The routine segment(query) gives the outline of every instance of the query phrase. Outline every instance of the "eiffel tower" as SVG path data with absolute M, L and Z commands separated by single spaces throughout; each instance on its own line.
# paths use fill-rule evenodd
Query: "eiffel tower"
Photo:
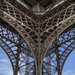
M 75 0 L 0 0 L 0 47 L 2 48 L 9 58 L 11 65 L 12 63 L 13 75 L 62 75 L 62 70 L 63 72 L 64 65 L 67 59 L 71 53 L 75 48 Z

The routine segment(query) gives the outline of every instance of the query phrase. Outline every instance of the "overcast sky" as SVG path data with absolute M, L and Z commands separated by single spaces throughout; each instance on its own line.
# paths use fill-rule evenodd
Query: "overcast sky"
M 11 65 L 8 59 L 8 58 L 2 49 L 0 47 L 0 75 L 13 75 Z M 73 51 L 72 54 L 71 54 L 66 62 L 65 67 L 64 65 L 63 75 L 75 75 L 75 69 L 74 71 L 75 67 L 75 51 Z

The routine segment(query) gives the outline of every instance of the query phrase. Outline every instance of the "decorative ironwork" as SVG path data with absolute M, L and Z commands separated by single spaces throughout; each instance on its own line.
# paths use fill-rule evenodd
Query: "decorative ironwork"
M 58 72 L 58 75 L 62 75 L 62 71 L 65 63 L 68 57 L 71 53 L 74 49 L 75 51 L 75 27 L 73 24 L 70 28 L 65 31 L 58 37 L 56 39 L 52 44 L 45 57 L 43 61 L 43 66 L 44 64 L 43 70 L 43 74 L 48 75 L 56 75 L 54 73 Z
M 69 55 L 74 49 L 75 39 L 74 40 L 75 34 L 74 36 L 75 30 L 75 25 L 74 27 L 75 19 L 75 3 L 69 3 L 68 6 L 64 6 L 66 7 L 57 13 L 55 14 L 54 15 L 54 16 L 46 18 L 43 23 L 42 19 L 42 15 L 40 13 L 39 15 L 35 14 L 35 21 L 33 18 L 33 14 L 32 17 L 31 17 L 25 13 L 26 12 L 19 10 L 22 8 L 18 9 L 17 4 L 18 6 L 17 2 L 15 7 L 13 4 L 11 3 L 16 1 L 14 0 L 0 0 L 0 45 L 8 56 L 12 65 L 13 69 L 14 75 L 17 75 L 19 71 L 20 75 L 55 75 L 57 71 L 58 75 L 62 75 L 63 65 L 64 67 L 65 62 Z M 36 10 L 40 10 L 39 6 Z M 65 3 L 65 0 L 62 1 Z M 66 0 L 68 2 L 70 2 L 70 0 L 68 1 Z M 59 7 L 59 4 L 58 5 Z
M 2 22 L 2 20 L 0 20 L 0 45 L 3 49 L 9 58 L 12 65 L 13 70 L 14 74 L 15 75 L 19 72 L 21 75 L 25 75 L 26 74 L 31 75 L 35 75 L 35 67 L 34 60 L 33 56 L 26 43 L 18 33 L 10 26 L 6 23 Z

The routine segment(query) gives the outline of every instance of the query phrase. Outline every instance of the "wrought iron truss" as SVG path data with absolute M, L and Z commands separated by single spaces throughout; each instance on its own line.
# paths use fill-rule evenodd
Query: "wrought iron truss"
M 14 6 L 14 3 L 12 3 L 17 1 L 13 0 L 0 0 L 0 45 L 3 49 L 9 58 L 10 61 L 12 65 L 13 71 L 13 75 L 18 75 L 18 71 L 20 74 L 21 75 L 55 75 L 57 71 L 58 75 L 62 75 L 62 71 L 65 63 L 67 59 L 70 54 L 75 48 L 75 4 L 74 0 L 64 0 L 64 3 L 62 3 L 55 8 L 49 11 L 43 15 L 39 15 L 32 13 L 29 15 L 27 14 L 28 10 L 27 12 L 20 8 L 23 6 L 17 4 L 16 2 Z M 48 15 L 53 11 L 56 11 L 51 15 L 53 16 Z M 57 8 L 60 10 L 59 8 L 62 8 L 60 9 L 62 10 L 57 12 L 56 8 Z M 64 6 L 65 7 L 60 6 L 63 4 Z M 41 0 L 43 1 L 45 0 Z

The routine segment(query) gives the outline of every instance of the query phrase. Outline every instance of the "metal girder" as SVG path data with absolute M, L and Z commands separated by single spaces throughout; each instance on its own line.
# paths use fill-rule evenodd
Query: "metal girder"
M 56 23 L 53 25 L 53 24 L 49 24 L 48 28 L 46 30 L 45 32 L 48 33 L 49 35 L 46 36 L 48 38 L 45 41 L 44 45 L 43 45 L 43 50 L 45 51 L 45 50 L 48 50 L 49 47 L 50 47 L 51 43 L 50 43 L 52 41 L 53 42 L 57 36 L 58 36 L 66 29 L 70 26 L 75 23 L 74 21 L 75 16 L 74 13 L 73 13 L 74 11 L 73 11 L 74 9 L 72 9 L 73 8 L 74 4 L 71 5 L 71 6 L 68 7 L 64 12 L 60 12 L 60 14 L 62 13 L 67 13 L 63 15 L 59 15 L 60 17 L 58 18 L 58 16 L 57 16 L 58 14 L 55 16 L 56 18 L 58 18 L 58 19 L 56 19 Z M 54 23 L 55 21 L 53 20 L 53 22 L 50 20 L 50 23 L 52 22 L 52 23 Z M 69 11 L 66 10 L 68 10 L 71 9 L 71 11 L 69 12 Z M 50 30 L 48 30 L 50 25 Z M 61 16 L 63 16 L 62 18 Z M 49 22 L 49 20 L 47 20 Z M 51 27 L 51 25 L 53 26 Z M 69 15 L 68 12 L 69 12 Z M 72 12 L 70 13 L 70 12 Z M 65 16 L 67 16 L 65 17 Z M 51 31 L 49 32 L 49 31 Z M 71 7 L 72 7 L 72 8 Z M 56 16 L 57 16 L 57 17 Z M 53 19 L 53 18 L 52 18 Z M 47 23 L 47 22 L 46 22 Z M 46 24 L 47 25 L 47 24 Z M 54 25 L 55 25 L 55 26 Z M 50 36 L 49 36 L 50 35 Z M 50 45 L 49 45 L 50 44 Z M 46 45 L 46 46 L 45 46 Z M 46 53 L 46 52 L 45 53 Z
M 55 75 L 56 72 L 58 72 L 58 75 L 60 75 L 62 72 L 61 66 L 62 68 L 67 58 L 72 51 L 71 49 L 68 49 L 69 48 L 68 44 L 65 43 L 70 42 L 74 40 L 75 40 L 75 35 L 74 37 L 70 37 L 70 36 L 67 32 L 67 31 L 71 31 L 67 28 L 70 28 L 75 22 L 75 3 L 71 4 L 70 3 L 68 7 L 66 6 L 65 6 L 66 8 L 55 14 L 55 15 L 44 20 L 44 22 L 40 21 L 42 20 L 41 16 L 36 16 L 36 17 L 35 21 L 32 17 L 30 17 L 25 13 L 13 5 L 11 1 L 14 1 L 12 0 L 0 0 L 0 21 L 2 24 L 0 26 L 2 27 L 0 32 L 1 38 L 7 44 L 5 45 L 11 48 L 11 49 L 10 50 L 13 55 L 14 57 L 15 55 L 15 64 L 14 75 L 17 75 L 18 71 L 20 72 L 20 75 L 26 75 L 24 74 L 33 75 Z M 59 50 L 60 47 L 63 47 L 63 49 L 64 50 Z M 14 48 L 11 47 L 16 47 L 16 54 Z M 11 56 L 8 52 L 8 54 L 11 59 Z M 65 46 L 64 48 L 63 46 L 63 45 L 67 45 L 67 47 Z M 67 38 L 65 40 L 65 34 Z M 4 24 L 5 21 L 7 25 Z M 11 44 L 14 46 L 11 46 L 9 45 Z M 62 39 L 62 40 L 59 39 L 63 38 Z M 10 26 L 9 28 L 7 27 Z M 3 19 L 3 23 L 2 21 Z M 63 37 L 62 35 L 63 33 Z M 3 43 L 2 41 L 1 43 Z M 72 48 L 74 48 L 73 46 Z M 67 51 L 69 50 L 69 52 Z M 3 24 L 5 25 L 2 25 Z M 71 44 L 72 46 L 72 43 Z
M 7 22 L 7 23 L 10 24 L 13 28 L 15 28 L 17 31 L 20 31 L 18 33 L 21 34 L 22 37 L 25 39 L 26 42 L 27 42 L 27 44 L 30 44 L 31 51 L 33 49 L 31 47 L 33 46 L 31 44 L 32 44 L 32 41 L 34 43 L 34 41 L 33 40 L 31 40 L 31 38 L 30 35 L 33 35 L 31 33 L 33 33 L 33 31 L 32 32 L 30 27 L 28 27 L 28 21 L 27 20 L 29 20 L 29 25 L 31 23 L 33 25 L 33 24 L 36 24 L 33 21 L 31 21 L 31 19 L 28 17 L 28 19 L 27 19 L 27 16 L 20 12 L 20 13 L 18 9 L 16 10 L 16 8 L 9 3 L 5 1 L 1 1 L 0 3 L 1 3 L 1 6 L 0 6 L 1 8 L 0 8 L 0 11 L 1 13 L 0 13 L 0 18 Z M 21 23 L 20 21 L 24 20 L 24 22 L 25 24 Z M 26 25 L 26 29 L 25 29 L 25 25 Z M 28 40 L 30 40 L 30 43 L 29 42 Z M 27 21 L 25 22 L 25 20 Z M 25 19 L 24 16 L 25 16 Z M 19 19 L 19 20 L 16 20 Z M 5 7 L 7 7 L 5 8 Z M 15 14 L 15 13 L 17 13 Z M 21 26 L 21 25 L 23 25 Z M 16 17 L 16 18 L 15 18 Z M 23 18 L 22 17 L 23 17 Z M 27 22 L 27 23 L 26 22 Z M 30 34 L 30 35 L 29 35 Z
M 46 55 L 50 55 L 46 57 L 45 55 L 45 59 L 43 60 L 44 62 L 43 62 L 43 66 L 45 61 L 45 67 L 47 67 L 47 69 L 46 69 L 47 71 L 45 73 L 47 75 L 47 73 L 49 73 L 50 71 L 53 72 L 50 70 L 50 68 L 52 69 L 51 67 L 52 67 L 52 65 L 50 65 L 50 68 L 48 70 L 49 64 L 50 64 L 49 60 L 52 61 L 52 59 L 55 59 L 55 61 L 53 61 L 53 63 L 57 63 L 56 66 L 53 66 L 54 69 L 56 69 L 57 72 L 58 73 L 58 75 L 62 75 L 63 68 L 66 61 L 69 56 L 73 50 L 75 50 L 75 40 L 74 37 L 75 37 L 75 27 L 73 27 L 71 30 L 68 30 L 60 35 L 60 36 L 57 37 L 57 39 L 52 43 L 52 45 L 50 46 L 50 49 L 48 51 Z M 51 56 L 52 54 L 55 54 L 56 57 L 54 57 L 52 56 L 52 57 L 48 57 Z M 55 75 L 55 74 L 53 74 L 54 72 L 49 75 Z M 52 47 L 55 49 L 52 49 Z M 65 43 L 63 43 L 64 41 Z M 52 50 L 54 51 L 52 52 Z M 62 44 L 60 45 L 60 44 Z M 52 64 L 52 62 L 51 63 Z M 59 66 L 59 65 L 61 65 Z M 43 68 L 44 69 L 44 67 Z M 43 71 L 44 72 L 44 70 Z M 50 52 L 51 52 L 51 53 Z M 48 66 L 47 65 L 48 65 Z M 54 71 L 54 70 L 53 70 Z M 56 73 L 56 72 L 55 72 Z M 44 73 L 43 73 L 44 74 Z
M 26 58 L 27 56 L 29 58 L 29 61 L 28 59 L 27 60 L 30 62 L 29 63 L 29 65 L 34 64 L 34 58 L 33 57 L 31 52 L 29 52 L 31 51 L 27 49 L 29 49 L 26 44 L 22 38 L 19 34 L 13 32 L 15 31 L 12 27 L 8 25 L 7 27 L 3 25 L 5 23 L 0 23 L 0 45 L 3 49 L 9 58 L 12 65 L 13 70 L 13 74 L 16 75 L 17 75 L 18 72 L 22 70 L 20 69 L 28 65 L 25 63 L 28 63 L 26 60 Z M 32 68 L 31 70 L 30 68 L 28 72 L 32 70 L 33 70 L 34 73 L 34 69 Z M 31 63 L 30 59 L 32 59 L 33 59 L 33 63 Z M 13 29 L 14 31 L 10 31 Z M 24 57 L 21 56 L 24 55 Z M 22 74 L 25 75 L 25 73 Z

